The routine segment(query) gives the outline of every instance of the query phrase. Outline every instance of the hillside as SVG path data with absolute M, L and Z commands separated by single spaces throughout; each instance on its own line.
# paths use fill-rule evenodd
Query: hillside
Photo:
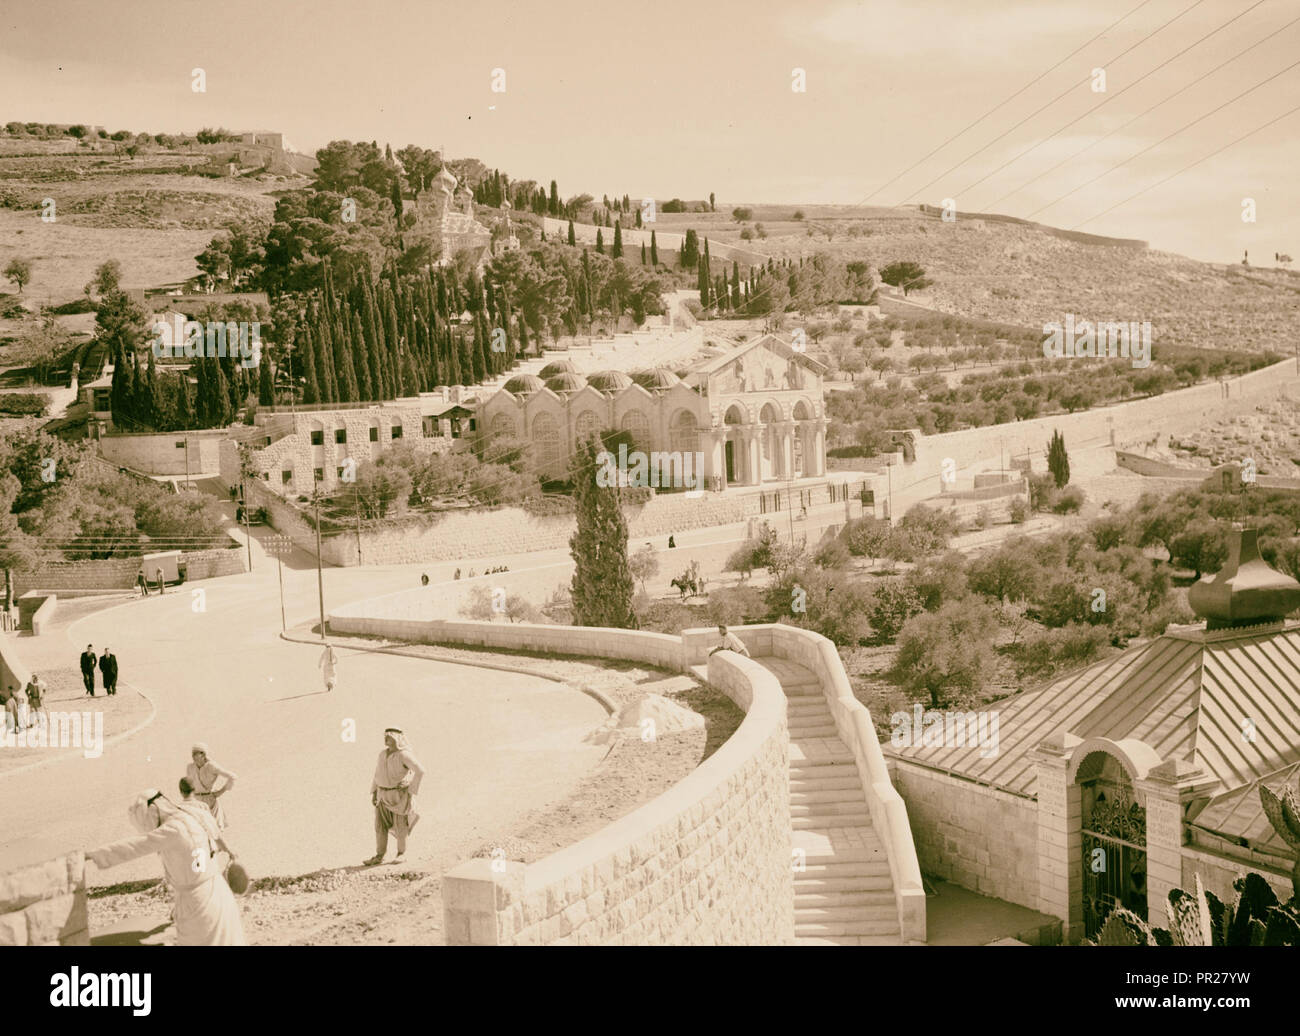
M 1038 328 L 1048 321 L 1061 321 L 1068 312 L 1091 320 L 1152 321 L 1154 341 L 1197 347 L 1289 352 L 1294 349 L 1294 325 L 1300 313 L 1300 272 L 1208 264 L 1161 251 L 1070 241 L 1047 228 L 999 219 L 966 218 L 950 224 L 914 209 L 863 209 L 847 206 L 787 206 L 749 205 L 753 218 L 744 226 L 729 215 L 735 204 L 728 202 L 715 213 L 659 214 L 656 227 L 675 232 L 690 227 L 711 240 L 741 243 L 741 227 L 762 224 L 766 237 L 755 237 L 751 246 L 779 258 L 805 256 L 821 250 L 842 258 L 869 258 L 877 267 L 902 258 L 921 263 L 935 284 L 917 299 L 942 311 Z M 791 217 L 802 210 L 802 221 Z

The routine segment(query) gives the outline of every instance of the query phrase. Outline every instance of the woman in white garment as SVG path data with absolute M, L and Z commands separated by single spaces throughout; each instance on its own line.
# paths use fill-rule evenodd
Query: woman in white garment
M 199 802 L 207 806 L 221 830 L 227 826 L 227 818 L 219 799 L 233 788 L 237 776 L 209 759 L 207 744 L 200 742 L 192 746 L 192 762 L 187 765 L 186 776 L 193 790 L 193 796 Z M 224 783 L 217 788 L 217 782 L 224 779 Z
M 102 870 L 155 852 L 160 856 L 166 880 L 175 895 L 173 912 L 177 945 L 247 945 L 236 900 L 219 865 L 218 850 L 235 858 L 222 839 L 214 821 L 203 806 L 173 803 L 160 792 L 150 788 L 138 796 L 127 813 L 140 834 L 85 853 Z

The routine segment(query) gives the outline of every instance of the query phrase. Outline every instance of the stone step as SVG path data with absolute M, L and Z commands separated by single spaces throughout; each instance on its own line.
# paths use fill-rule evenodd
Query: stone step
M 837 892 L 886 892 L 893 897 L 892 879 L 886 867 L 885 874 L 871 874 L 825 877 L 806 877 L 800 873 L 795 875 L 794 889 L 796 895 L 836 893 Z
M 836 936 L 893 936 L 897 938 L 901 936 L 897 920 L 891 921 L 803 922 L 796 918 L 795 931 L 796 937 L 807 936 L 829 937 Z
M 795 937 L 794 946 L 899 946 L 903 944 L 900 936 L 877 935 L 873 936 L 805 936 Z
M 795 830 L 815 830 L 822 831 L 834 828 L 870 828 L 870 816 L 864 813 L 860 818 L 852 815 L 791 816 L 791 827 Z
M 863 795 L 861 781 L 855 771 L 854 775 L 839 777 L 791 777 L 789 784 L 792 793 L 797 792 L 808 792 L 838 790 L 851 790 L 861 796 Z
M 791 781 L 802 780 L 832 778 L 846 778 L 851 777 L 856 780 L 861 780 L 856 765 L 851 756 L 849 762 L 820 759 L 790 762 Z
M 792 787 L 790 797 L 791 805 L 810 805 L 814 803 L 829 802 L 853 802 L 865 805 L 863 794 L 860 789 L 797 789 Z
M 800 725 L 791 723 L 788 727 L 788 734 L 791 739 L 820 738 L 828 738 L 838 736 L 837 728 L 831 723 L 806 724 Z
M 817 711 L 824 710 L 829 712 L 830 705 L 823 695 L 817 700 L 812 700 L 802 697 L 797 700 L 791 700 L 787 702 L 787 710 Z
M 869 907 L 881 907 L 896 911 L 897 905 L 892 890 L 880 890 L 802 891 L 796 888 L 795 905 L 797 912 L 804 908 Z
M 796 905 L 795 918 L 796 924 L 854 922 L 874 922 L 897 923 L 897 907 L 890 896 L 890 901 L 879 904 L 857 905 L 809 906 Z
M 851 797 L 843 800 L 822 801 L 806 804 L 794 804 L 792 798 L 791 813 L 792 817 L 811 817 L 815 816 L 826 817 L 851 816 L 860 817 L 866 821 L 870 822 L 870 814 L 866 804 L 861 797 Z
M 792 775 L 800 772 L 805 768 L 819 768 L 831 766 L 843 766 L 855 773 L 857 772 L 856 763 L 853 756 L 847 749 L 827 753 L 817 752 L 810 755 L 796 745 L 790 765 Z M 817 773 L 817 776 L 841 775 L 823 772 Z M 795 741 L 800 739 L 791 739 Z
M 830 852 L 808 852 L 804 858 L 805 865 L 809 867 L 826 865 L 887 862 L 887 858 L 881 845 L 870 826 L 855 829 L 854 834 L 860 837 L 865 844 L 859 847 L 851 847 L 841 846 Z

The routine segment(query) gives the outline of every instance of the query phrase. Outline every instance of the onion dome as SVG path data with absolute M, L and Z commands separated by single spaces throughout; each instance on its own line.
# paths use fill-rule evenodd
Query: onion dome
M 634 382 L 649 391 L 665 391 L 677 385 L 681 384 L 681 380 L 669 369 L 662 367 L 657 367 L 634 372 L 632 378 Z
M 434 178 L 434 183 L 444 187 L 449 191 L 453 190 L 458 182 L 456 178 L 444 165 L 439 171 Z
M 594 372 L 587 376 L 587 383 L 592 387 L 603 393 L 611 394 L 619 392 L 629 387 L 634 383 L 631 377 L 624 371 L 610 369 Z
M 540 370 L 539 376 L 544 379 L 548 379 L 557 375 L 567 373 L 575 374 L 579 373 L 577 368 L 571 361 L 565 360 L 558 360 L 550 362 Z
M 574 392 L 586 387 L 588 381 L 579 374 L 568 372 L 563 372 L 547 378 L 545 383 L 546 387 L 556 393 L 565 392 Z
M 504 383 L 503 390 L 516 395 L 525 395 L 535 393 L 543 389 L 545 385 L 541 378 L 534 375 L 522 374 L 512 377 Z
M 1278 621 L 1300 607 L 1300 582 L 1270 567 L 1259 554 L 1256 529 L 1234 529 L 1228 535 L 1229 557 L 1221 570 L 1211 578 L 1203 578 L 1188 589 L 1188 604 L 1197 615 L 1206 619 L 1208 630 Z

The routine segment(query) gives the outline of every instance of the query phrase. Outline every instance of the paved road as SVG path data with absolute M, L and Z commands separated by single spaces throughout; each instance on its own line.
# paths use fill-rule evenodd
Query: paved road
M 158 707 L 153 724 L 125 741 L 109 745 L 99 759 L 67 758 L 1 779 L 0 869 L 45 859 L 78 846 L 91 847 L 131 834 L 125 811 L 134 794 L 151 785 L 173 793 L 195 740 L 207 741 L 215 761 L 239 775 L 238 787 L 226 799 L 230 839 L 253 875 L 290 874 L 357 863 L 374 852 L 369 786 L 385 725 L 402 726 L 428 773 L 419 801 L 423 817 L 412 845 L 414 861 L 434 855 L 436 846 L 498 831 L 515 816 L 564 796 L 605 751 L 581 741 L 606 715 L 595 701 L 559 684 L 528 676 L 340 648 L 340 684 L 326 695 L 318 666 L 319 648 L 282 641 L 275 564 L 256 549 L 253 573 L 214 580 L 102 611 L 48 634 L 63 641 L 71 659 L 84 643 L 111 644 L 121 663 L 122 680 L 145 692 Z M 327 592 L 331 605 L 411 586 L 410 569 L 327 571 Z M 289 624 L 308 622 L 316 615 L 316 573 L 300 554 L 284 569 Z M 158 861 L 145 859 L 90 878 L 93 883 L 157 876 Z M 203 611 L 195 611 L 194 589 L 204 590 Z M 355 741 L 343 740 L 354 723 Z

